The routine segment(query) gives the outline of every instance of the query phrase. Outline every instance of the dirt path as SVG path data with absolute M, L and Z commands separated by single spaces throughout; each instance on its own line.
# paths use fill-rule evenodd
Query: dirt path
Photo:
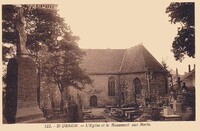
M 104 119 L 96 119 L 94 120 L 95 119 L 87 120 L 83 121 L 86 122 L 117 122 L 117 121 L 109 117 L 110 116 L 105 115 L 104 110 L 104 108 L 94 108 L 87 110 L 92 112 L 90 113 L 95 116 L 103 116 L 106 118 Z

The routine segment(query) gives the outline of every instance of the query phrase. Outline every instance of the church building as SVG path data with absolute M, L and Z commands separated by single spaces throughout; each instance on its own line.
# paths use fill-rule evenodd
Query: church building
M 89 85 L 85 87 L 84 91 L 82 91 L 81 96 L 83 105 L 85 108 L 96 107 L 104 107 L 108 105 L 113 105 L 111 106 L 127 103 L 131 103 L 144 104 L 146 99 L 151 97 L 157 99 L 163 96 L 167 93 L 167 71 L 163 67 L 151 54 L 142 44 L 126 49 L 83 49 L 86 53 L 83 59 L 83 63 L 81 64 L 81 68 L 85 70 L 92 80 L 93 81 L 92 85 Z

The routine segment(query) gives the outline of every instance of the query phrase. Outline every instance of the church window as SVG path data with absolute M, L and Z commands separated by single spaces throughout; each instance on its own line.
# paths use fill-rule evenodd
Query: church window
M 110 77 L 108 81 L 108 96 L 115 96 L 115 78 L 114 77 Z
M 135 78 L 134 80 L 135 94 L 141 94 L 141 88 L 142 88 L 140 79 L 139 78 Z

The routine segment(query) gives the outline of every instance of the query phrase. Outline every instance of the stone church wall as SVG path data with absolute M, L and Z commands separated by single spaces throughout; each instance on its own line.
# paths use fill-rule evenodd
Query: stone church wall
M 109 77 L 114 76 L 115 78 L 115 92 L 117 92 L 117 90 L 119 78 L 117 75 L 90 75 L 90 77 L 93 81 L 93 82 L 92 86 L 89 85 L 85 87 L 84 92 L 82 93 L 84 98 L 83 99 L 84 107 L 89 108 L 90 106 L 90 97 L 94 95 L 97 97 L 97 107 L 105 107 L 107 105 L 112 105 L 116 104 L 116 97 L 114 96 L 108 96 L 108 81 Z
M 164 96 L 167 92 L 167 78 L 166 74 L 160 73 L 156 73 L 152 80 L 150 80 L 150 82 L 151 94 L 158 97 L 160 96 Z
M 125 103 L 136 103 L 136 100 L 138 104 L 145 104 L 145 100 L 148 96 L 148 86 L 147 82 L 146 73 L 142 72 L 144 73 L 127 74 L 121 75 L 90 75 L 90 77 L 93 81 L 93 84 L 91 85 L 86 86 L 84 90 L 81 94 L 84 108 L 90 108 L 90 97 L 94 95 L 97 97 L 97 107 L 104 107 L 107 105 L 116 105 L 117 103 L 118 98 L 120 97 L 121 91 L 119 84 L 121 81 L 125 80 L 127 84 L 127 96 L 124 102 Z M 157 73 L 150 81 L 150 87 L 152 96 L 154 96 L 157 100 L 160 96 L 164 96 L 166 93 L 166 77 L 165 75 L 161 73 Z M 115 78 L 115 96 L 108 96 L 108 78 L 112 76 L 116 77 Z M 141 94 L 135 96 L 135 89 L 133 81 L 135 78 L 139 78 L 141 82 Z
M 141 90 L 141 95 L 137 95 L 137 102 L 138 104 L 142 104 L 144 101 L 145 95 L 147 91 L 147 82 L 145 78 L 145 73 L 135 73 L 137 74 L 133 74 L 121 75 L 120 78 L 121 80 L 125 80 L 127 83 L 128 88 L 127 91 L 127 97 L 125 101 L 125 103 L 135 103 L 135 89 L 133 81 L 135 78 L 139 78 L 141 82 L 142 89 Z

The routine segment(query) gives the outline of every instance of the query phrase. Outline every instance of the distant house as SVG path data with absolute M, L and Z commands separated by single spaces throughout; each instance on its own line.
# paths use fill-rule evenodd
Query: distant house
M 83 63 L 81 64 L 81 68 L 86 70 L 87 73 L 93 81 L 92 86 L 87 86 L 81 94 L 83 106 L 87 108 L 90 107 L 103 107 L 107 105 L 116 105 L 120 103 L 133 103 L 144 104 L 146 98 L 150 97 L 150 95 L 155 97 L 164 96 L 167 92 L 167 71 L 163 67 L 151 54 L 142 44 L 126 49 L 84 49 L 86 55 L 83 59 Z
M 182 83 L 185 83 L 188 88 L 194 88 L 195 86 L 195 67 L 194 65 L 194 69 L 191 70 L 190 67 L 190 65 L 188 65 L 188 72 L 184 74 L 181 78 Z
M 174 75 L 172 79 L 173 79 L 173 88 L 174 90 L 181 89 L 182 89 L 181 86 L 182 88 L 184 82 L 186 86 L 191 89 L 195 87 L 195 64 L 194 67 L 191 71 L 191 68 L 189 64 L 188 66 L 188 72 L 184 72 L 186 73 L 184 75 L 180 75 L 177 73 Z

